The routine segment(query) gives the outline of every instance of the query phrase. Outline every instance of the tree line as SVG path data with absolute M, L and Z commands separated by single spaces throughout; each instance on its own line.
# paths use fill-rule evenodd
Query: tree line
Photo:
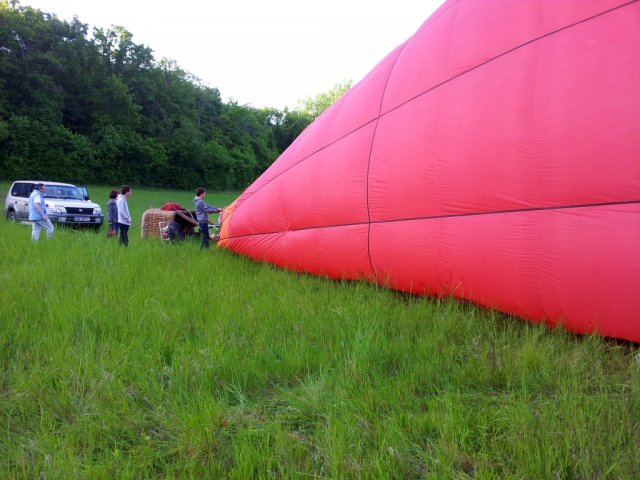
M 291 143 L 327 105 L 349 87 L 351 83 L 334 86 L 332 94 L 306 100 L 299 109 L 259 109 L 233 102 L 223 102 L 219 90 L 206 85 L 169 59 L 155 60 L 151 48 L 133 42 L 133 35 L 123 27 L 95 28 L 89 38 L 88 27 L 76 17 L 70 22 L 61 20 L 55 15 L 22 5 L 16 0 L 0 0 L 0 179 L 37 178 L 97 184 L 118 184 L 124 181 L 139 185 L 190 189 L 197 184 L 216 190 L 242 189 L 264 171 Z

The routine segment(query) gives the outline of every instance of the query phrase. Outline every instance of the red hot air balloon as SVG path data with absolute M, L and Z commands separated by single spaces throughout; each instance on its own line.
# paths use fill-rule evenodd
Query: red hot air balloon
M 239 253 L 289 269 L 343 279 L 363 279 L 421 295 L 453 295 L 530 320 L 563 325 L 567 330 L 640 341 L 640 56 L 640 2 L 617 0 L 447 0 L 408 41 L 391 52 L 361 81 L 328 109 L 226 210 L 220 245 Z

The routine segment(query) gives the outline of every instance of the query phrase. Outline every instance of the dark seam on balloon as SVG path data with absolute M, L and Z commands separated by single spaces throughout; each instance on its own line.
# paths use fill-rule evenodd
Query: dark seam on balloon
M 372 134 L 368 158 L 365 189 L 366 189 L 366 204 L 368 221 L 367 242 L 367 253 L 371 270 L 377 283 L 381 283 L 380 279 L 374 267 L 371 255 L 370 238 L 371 240 L 371 217 L 369 199 L 369 181 L 371 165 L 371 159 L 378 125 L 381 118 L 381 113 L 385 95 L 390 78 L 393 73 L 395 66 L 403 51 L 408 41 L 406 41 L 399 50 L 390 69 L 385 82 L 380 100 L 377 119 L 375 121 L 375 126 Z
M 288 167 L 267 181 L 253 192 L 242 202 L 236 206 L 236 209 L 252 196 L 282 175 L 301 163 L 305 161 L 325 149 L 339 142 L 350 135 L 358 131 L 379 120 L 380 116 L 378 116 L 370 120 L 333 141 L 323 146 L 299 160 L 292 164 Z M 301 135 L 305 132 L 303 131 Z
M 541 239 L 540 232 L 542 228 L 542 223 L 543 219 L 542 210 L 540 210 L 540 215 L 538 215 L 538 219 L 536 225 L 536 245 L 535 271 L 536 293 L 536 297 L 544 318 L 551 319 L 552 317 L 548 315 L 542 298 L 541 289 L 541 269 L 542 262 L 540 262 L 541 252 Z
M 357 222 L 342 224 L 315 226 L 279 231 L 250 233 L 242 235 L 224 237 L 224 239 L 231 239 L 248 237 L 260 235 L 269 235 L 320 229 L 378 224 L 427 220 L 434 220 L 452 218 L 458 218 L 489 215 L 512 214 L 512 213 L 575 209 L 625 205 L 640 204 L 640 199 L 634 200 L 614 202 L 593 203 L 589 204 L 564 205 L 501 210 L 480 212 L 470 212 L 458 214 L 448 214 L 416 217 L 412 217 L 364 222 Z
M 439 83 L 419 93 L 399 104 L 381 114 L 382 117 L 402 107 L 408 103 L 456 79 L 488 64 L 500 58 L 540 40 L 594 19 L 630 5 L 636 3 L 640 0 L 632 0 L 624 4 L 619 5 L 603 12 L 591 16 L 547 33 L 527 41 L 486 60 L 485 61 Z

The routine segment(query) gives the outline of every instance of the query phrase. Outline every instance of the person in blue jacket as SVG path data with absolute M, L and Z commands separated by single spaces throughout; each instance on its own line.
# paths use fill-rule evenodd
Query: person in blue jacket
M 208 204 L 203 200 L 206 194 L 206 190 L 199 186 L 196 190 L 196 196 L 193 201 L 195 205 L 196 216 L 200 230 L 202 235 L 201 248 L 208 248 L 210 238 L 208 214 L 211 213 L 217 213 L 223 210 L 219 208 Z
M 117 190 L 111 190 L 109 196 L 109 200 L 107 204 L 107 213 L 108 227 L 107 236 L 110 237 L 116 236 L 118 233 L 118 210 L 116 200 L 118 196 Z
M 37 241 L 43 228 L 45 229 L 47 239 L 52 238 L 54 231 L 54 227 L 47 214 L 45 199 L 46 195 L 46 187 L 43 183 L 38 183 L 30 195 L 28 203 L 29 211 L 29 219 L 32 223 L 32 241 Z

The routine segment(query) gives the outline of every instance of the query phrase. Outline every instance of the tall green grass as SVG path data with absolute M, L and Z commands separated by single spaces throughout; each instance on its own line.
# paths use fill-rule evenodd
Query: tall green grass
M 640 351 L 637 345 L 552 330 L 456 301 L 411 297 L 365 283 L 338 282 L 286 272 L 216 249 L 201 251 L 196 240 L 173 245 L 132 235 L 128 249 L 101 233 L 57 229 L 53 240 L 31 244 L 29 226 L 0 222 L 0 478 L 369 478 L 456 478 L 569 479 L 640 478 Z M 193 193 L 134 190 L 130 203 L 135 225 L 144 209 L 172 200 L 187 206 Z M 208 202 L 226 206 L 236 195 L 210 195 Z M 92 199 L 106 198 L 108 189 L 92 188 Z

